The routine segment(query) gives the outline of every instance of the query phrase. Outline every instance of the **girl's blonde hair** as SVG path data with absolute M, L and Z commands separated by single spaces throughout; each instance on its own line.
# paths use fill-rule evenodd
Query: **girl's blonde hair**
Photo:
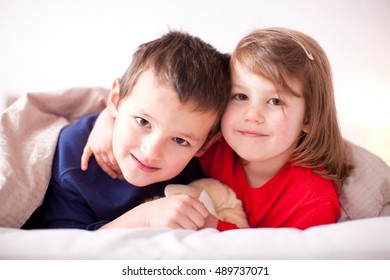
M 327 56 L 318 43 L 310 37 L 300 32 L 284 28 L 258 29 L 247 35 L 239 42 L 232 55 L 231 65 L 232 69 L 237 61 L 245 68 L 255 74 L 260 75 L 272 81 L 277 89 L 282 88 L 294 95 L 303 97 L 305 101 L 305 119 L 307 126 L 307 133 L 302 132 L 297 146 L 292 155 L 291 162 L 292 164 L 310 168 L 322 176 L 331 179 L 340 186 L 344 178 L 349 175 L 353 167 L 346 159 L 346 147 L 339 128 L 335 103 L 331 69 Z M 289 84 L 292 80 L 298 82 L 302 89 L 301 93 L 295 92 Z

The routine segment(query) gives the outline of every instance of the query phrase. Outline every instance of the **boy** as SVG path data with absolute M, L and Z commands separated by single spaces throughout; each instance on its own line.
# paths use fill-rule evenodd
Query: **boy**
M 108 100 L 106 113 L 110 114 L 115 118 L 112 146 L 114 155 L 122 172 L 124 180 L 114 179 L 107 175 L 92 157 L 87 171 L 80 170 L 80 159 L 85 144 L 96 119 L 96 114 L 88 116 L 65 128 L 61 132 L 53 162 L 52 177 L 43 204 L 39 210 L 43 213 L 43 228 L 78 228 L 90 230 L 113 227 L 159 226 L 177 228 L 197 229 L 203 226 L 209 213 L 202 203 L 187 196 L 177 196 L 144 202 L 156 196 L 162 196 L 165 186 L 170 183 L 180 183 L 185 184 L 203 176 L 197 162 L 192 158 L 202 154 L 218 135 L 220 118 L 229 100 L 230 92 L 229 58 L 198 38 L 179 32 L 169 32 L 160 38 L 140 46 L 133 56 L 133 60 L 122 78 L 114 81 Z

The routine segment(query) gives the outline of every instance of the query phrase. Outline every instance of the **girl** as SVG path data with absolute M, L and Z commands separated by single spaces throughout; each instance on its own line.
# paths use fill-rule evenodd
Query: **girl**
M 339 187 L 352 168 L 345 160 L 345 146 L 339 129 L 333 93 L 332 78 L 329 62 L 322 48 L 311 38 L 299 32 L 286 29 L 275 28 L 259 30 L 249 34 L 239 42 L 232 55 L 231 61 L 232 91 L 231 100 L 223 116 L 221 126 L 225 142 L 216 143 L 200 160 L 206 175 L 220 180 L 233 188 L 243 203 L 251 227 L 293 227 L 303 229 L 317 225 L 336 222 L 340 213 L 336 183 Z M 219 222 L 218 229 L 235 227 Z
M 341 187 L 344 178 L 350 173 L 352 166 L 346 161 L 345 146 L 338 124 L 333 91 L 331 68 L 325 53 L 316 41 L 304 34 L 293 30 L 280 28 L 256 30 L 243 38 L 233 52 L 231 59 L 232 91 L 231 99 L 221 121 L 223 140 L 217 142 L 199 159 L 206 175 L 217 179 L 230 186 L 242 201 L 251 227 L 290 227 L 302 229 L 318 225 L 337 222 L 340 212 L 337 187 Z M 99 140 L 101 132 L 98 137 L 91 137 L 86 147 L 83 159 L 83 168 L 92 151 L 101 151 L 94 153 L 111 173 L 116 171 L 109 166 L 115 166 L 115 160 L 105 148 L 106 144 L 91 146 L 91 139 Z M 237 228 L 235 225 L 220 221 L 209 214 L 204 227 L 216 227 L 220 230 Z

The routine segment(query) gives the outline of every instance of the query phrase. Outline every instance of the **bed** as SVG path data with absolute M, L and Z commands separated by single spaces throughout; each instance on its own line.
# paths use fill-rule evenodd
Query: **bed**
M 0 141 L 0 259 L 193 259 L 390 259 L 390 167 L 379 157 L 348 141 L 349 156 L 356 167 L 353 173 L 348 179 L 340 195 L 342 215 L 336 224 L 318 226 L 303 230 L 280 228 L 241 229 L 222 232 L 212 229 L 196 231 L 156 228 L 112 229 L 93 232 L 75 229 L 27 230 L 19 229 L 41 203 L 50 178 L 51 162 L 59 133 L 62 128 L 88 113 L 100 111 L 105 105 L 109 89 L 101 88 L 72 88 L 56 92 L 39 92 L 25 94 L 3 112 L 1 116 Z

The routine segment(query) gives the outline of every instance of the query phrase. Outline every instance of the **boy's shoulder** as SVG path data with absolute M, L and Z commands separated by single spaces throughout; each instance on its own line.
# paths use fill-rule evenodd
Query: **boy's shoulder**
M 74 169 L 80 169 L 81 156 L 85 145 L 98 115 L 99 114 L 90 114 L 63 128 L 60 133 L 57 144 L 56 149 L 53 160 L 53 175 L 61 176 L 61 174 L 69 170 Z

